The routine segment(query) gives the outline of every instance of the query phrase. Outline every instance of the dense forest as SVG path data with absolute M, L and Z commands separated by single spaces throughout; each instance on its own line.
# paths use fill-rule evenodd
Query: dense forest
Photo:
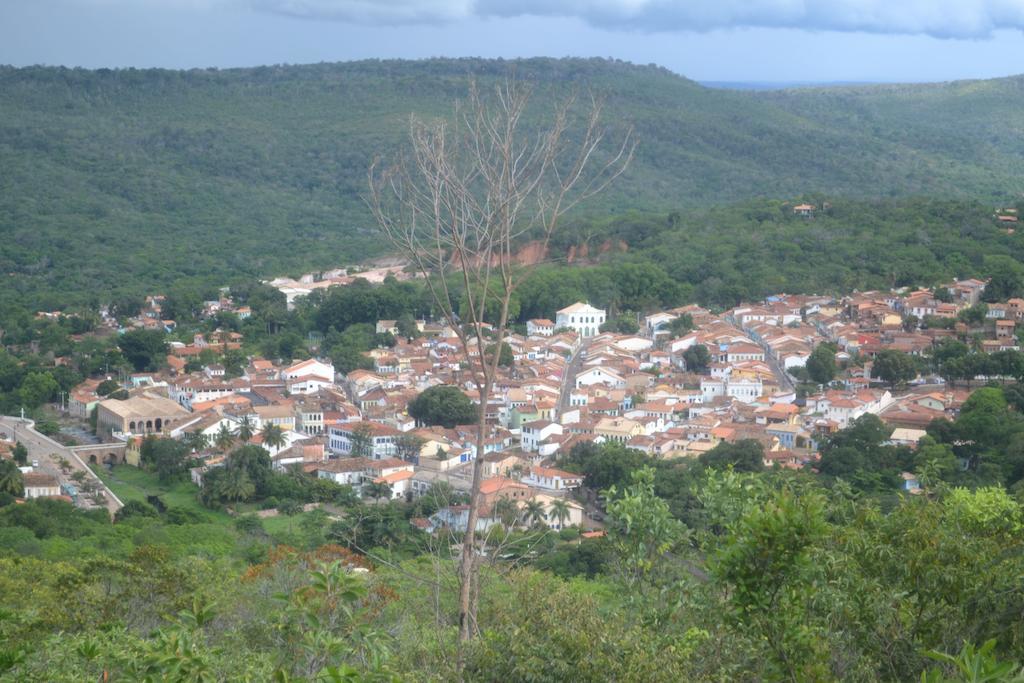
M 574 92 L 593 91 L 605 98 L 605 120 L 615 127 L 634 126 L 640 144 L 634 164 L 606 195 L 582 209 L 597 221 L 631 210 L 681 212 L 758 197 L 792 199 L 809 193 L 829 197 L 920 196 L 981 199 L 989 209 L 1017 198 L 1024 177 L 1019 160 L 1024 152 L 1018 132 L 1024 124 L 1020 79 L 867 89 L 796 90 L 784 94 L 711 90 L 660 68 L 600 60 L 535 60 L 509 62 L 480 60 L 381 61 L 225 70 L 91 70 L 55 68 L 0 68 L 0 270 L 4 302 L 20 301 L 37 308 L 57 308 L 141 286 L 160 287 L 181 277 L 222 283 L 231 275 L 267 276 L 351 262 L 380 253 L 363 200 L 367 167 L 376 155 L 392 153 L 405 137 L 409 115 L 446 116 L 474 77 L 485 85 L 510 73 L 536 83 L 534 117 L 548 114 L 554 101 Z
M 843 294 L 856 290 L 930 286 L 964 277 L 989 277 L 1001 268 L 1006 256 L 1019 260 L 1024 256 L 1024 237 L 998 224 L 992 208 L 978 201 L 911 198 L 879 200 L 828 199 L 820 196 L 808 198 L 823 207 L 810 219 L 794 215 L 791 202 L 761 199 L 721 206 L 656 214 L 636 212 L 602 219 L 570 221 L 552 242 L 555 254 L 579 253 L 583 244 L 605 264 L 651 266 L 680 287 L 679 297 L 715 307 L 730 307 L 742 300 L 755 301 L 779 292 L 798 293 Z M 600 254 L 602 247 L 612 247 L 608 253 Z M 574 275 L 558 274 L 571 281 Z M 602 304 L 614 303 L 603 297 Z

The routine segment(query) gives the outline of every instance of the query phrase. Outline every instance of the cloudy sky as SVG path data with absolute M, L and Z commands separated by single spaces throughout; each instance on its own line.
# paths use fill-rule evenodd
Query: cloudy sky
M 992 77 L 1024 73 L 1024 0 L 0 0 L 0 63 L 17 65 L 42 64 L 94 67 L 222 67 L 377 58 L 419 58 L 435 56 L 601 56 L 662 65 L 691 78 L 708 81 L 925 81 Z

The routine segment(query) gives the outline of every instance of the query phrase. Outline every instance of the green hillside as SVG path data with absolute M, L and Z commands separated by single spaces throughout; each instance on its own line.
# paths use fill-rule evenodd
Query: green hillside
M 1024 185 L 1024 79 L 934 85 L 767 92 L 734 92 L 709 89 L 659 68 L 599 60 L 516 60 L 381 61 L 225 70 L 91 70 L 54 68 L 0 69 L 0 291 L 47 308 L 86 296 L 107 299 L 112 291 L 162 285 L 180 276 L 224 282 L 231 274 L 271 274 L 342 263 L 379 253 L 360 197 L 372 156 L 393 150 L 403 137 L 410 113 L 445 115 L 472 75 L 485 82 L 514 71 L 517 77 L 536 81 L 538 111 L 556 96 L 588 87 L 607 95 L 609 123 L 635 125 L 641 144 L 635 164 L 614 188 L 586 211 L 599 216 L 631 210 L 686 210 L 759 196 L 789 198 L 808 193 L 853 197 L 922 196 L 972 198 L 994 205 L 1018 196 Z

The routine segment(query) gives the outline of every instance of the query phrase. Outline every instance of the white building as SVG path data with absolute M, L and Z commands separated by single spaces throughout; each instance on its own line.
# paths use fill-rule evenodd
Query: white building
M 538 336 L 543 337 L 551 337 L 555 329 L 555 323 L 547 319 L 532 319 L 527 321 L 527 332 L 528 336 L 534 337 Z
M 574 330 L 582 337 L 589 337 L 598 334 L 600 326 L 606 322 L 606 312 L 581 302 L 580 301 L 558 311 L 556 315 L 556 328 L 569 328 Z
M 542 523 L 554 530 L 582 525 L 584 512 L 583 507 L 570 498 L 558 497 L 542 493 L 538 493 L 533 497 L 533 501 L 541 504 L 546 513 L 546 517 Z M 569 515 L 564 519 L 559 519 L 554 512 L 553 503 L 557 501 L 563 501 L 566 505 L 566 511 Z M 521 501 L 519 505 L 520 509 L 524 510 L 527 502 Z
M 287 368 L 282 372 L 282 376 L 290 393 L 295 394 L 310 394 L 315 393 L 321 389 L 333 385 L 335 378 L 335 370 L 332 364 L 313 359 L 308 359 Z
M 529 469 L 529 473 L 522 478 L 522 483 L 535 488 L 550 490 L 568 490 L 576 488 L 583 482 L 583 476 L 557 469 L 536 466 Z
M 366 468 L 370 461 L 365 458 L 357 457 L 353 458 L 343 458 L 332 460 L 317 466 L 316 473 L 317 478 L 331 480 L 338 484 L 351 486 L 356 489 L 361 486 Z
M 549 455 L 557 449 L 557 445 L 550 449 L 543 448 L 544 442 L 552 436 L 561 436 L 564 432 L 561 424 L 544 420 L 537 420 L 521 425 L 521 449 L 526 452 L 534 452 L 541 451 L 541 455 Z
M 597 366 L 580 373 L 576 377 L 575 385 L 577 389 L 587 386 L 598 384 L 604 384 L 614 388 L 624 388 L 626 385 L 625 379 L 616 371 L 603 367 Z
M 392 457 L 397 453 L 397 442 L 401 432 L 389 426 L 375 422 L 364 421 L 333 425 L 328 428 L 328 448 L 332 453 L 343 456 L 358 455 L 368 456 L 375 460 L 380 460 Z M 360 432 L 370 442 L 367 449 L 369 453 L 359 454 L 353 454 L 353 435 Z
M 28 499 L 47 497 L 55 497 L 61 494 L 59 483 L 55 476 L 39 472 L 30 472 L 23 475 L 24 497 Z
M 646 332 L 650 337 L 654 338 L 660 335 L 669 333 L 670 324 L 679 316 L 666 312 L 658 312 L 645 317 L 644 322 L 644 327 Z
M 701 382 L 701 390 L 703 402 L 710 402 L 719 396 L 727 396 L 744 403 L 751 403 L 758 399 L 763 393 L 763 384 L 761 379 L 741 377 L 733 378 L 728 376 L 720 377 L 703 378 Z

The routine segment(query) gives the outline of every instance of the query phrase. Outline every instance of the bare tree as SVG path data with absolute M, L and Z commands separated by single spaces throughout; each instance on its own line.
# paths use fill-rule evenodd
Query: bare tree
M 572 96 L 555 106 L 547 123 L 539 128 L 525 123 L 532 88 L 522 83 L 507 79 L 486 96 L 472 83 L 465 103 L 456 103 L 452 119 L 433 121 L 411 118 L 409 151 L 390 166 L 376 160 L 370 170 L 368 203 L 385 239 L 422 274 L 438 309 L 457 334 L 478 400 L 477 456 L 473 469 L 468 525 L 462 546 L 459 567 L 459 666 L 461 670 L 463 643 L 474 636 L 478 571 L 476 526 L 479 513 L 484 442 L 488 434 L 487 409 L 498 370 L 500 354 L 486 348 L 500 349 L 509 325 L 509 306 L 515 292 L 530 270 L 515 263 L 515 249 L 525 240 L 535 240 L 544 254 L 561 217 L 582 201 L 604 190 L 630 164 L 636 144 L 630 128 L 610 146 L 608 132 L 600 123 L 602 104 L 596 97 L 582 103 Z M 490 340 L 484 330 L 485 320 L 492 325 Z

